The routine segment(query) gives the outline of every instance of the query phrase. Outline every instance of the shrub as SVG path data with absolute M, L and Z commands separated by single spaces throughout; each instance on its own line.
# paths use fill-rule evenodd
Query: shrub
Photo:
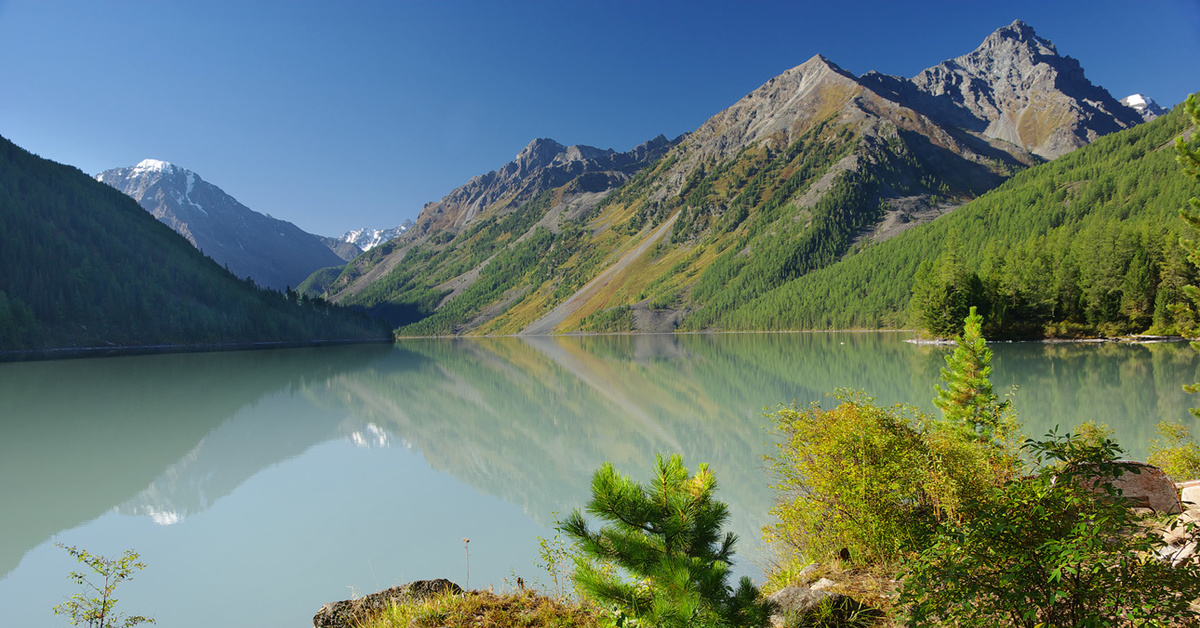
M 797 553 L 807 561 L 825 561 L 841 555 L 844 548 L 855 562 L 892 562 L 907 548 L 913 547 L 930 522 L 923 483 L 930 458 L 928 448 L 913 425 L 917 410 L 903 407 L 879 408 L 861 394 L 839 391 L 836 396 L 842 403 L 828 411 L 815 404 L 806 409 L 794 405 L 780 408 L 772 415 L 775 432 L 781 437 L 776 454 L 767 459 L 779 482 L 774 488 L 780 493 L 779 503 L 771 510 L 779 522 L 767 530 L 767 541 L 781 545 L 781 554 Z
M 1138 526 L 1142 522 L 1113 487 L 1113 481 L 1136 466 L 1114 462 L 1121 449 L 1109 438 L 1089 439 L 1051 434 L 1046 441 L 1027 441 L 1025 446 L 1039 467 L 1034 475 L 1005 483 L 970 502 L 963 520 L 942 524 L 929 547 L 910 563 L 899 602 L 908 609 L 908 625 L 991 626 L 999 619 L 1014 626 L 1113 626 L 1180 625 L 1200 619 L 1188 603 L 1200 595 L 1200 566 L 1190 561 L 1177 568 L 1157 560 L 1155 551 L 1164 543 L 1159 535 Z
M 127 549 L 120 558 L 110 559 L 100 555 L 95 555 L 77 547 L 57 544 L 81 563 L 88 566 L 92 573 L 71 571 L 68 577 L 84 589 L 84 593 L 76 593 L 67 601 L 53 608 L 54 615 L 66 615 L 72 625 L 84 624 L 92 628 L 127 628 L 143 623 L 155 623 L 154 619 L 141 616 L 126 616 L 113 610 L 117 601 L 114 595 L 116 586 L 122 582 L 131 579 L 135 572 L 144 569 L 146 565 L 138 561 L 139 554 Z M 99 584 L 92 582 L 92 575 L 102 578 Z
M 1149 463 L 1160 468 L 1175 481 L 1179 482 L 1200 478 L 1200 446 L 1193 440 L 1187 427 L 1178 421 L 1164 421 L 1157 424 L 1156 431 L 1160 438 L 1151 440 L 1149 444 Z
M 656 456 L 655 475 L 645 487 L 618 472 L 607 462 L 593 475 L 591 499 L 586 510 L 609 523 L 593 533 L 577 509 L 561 524 L 560 529 L 577 543 L 582 555 L 576 562 L 575 580 L 583 594 L 599 603 L 618 606 L 625 614 L 648 626 L 757 626 L 765 623 L 765 608 L 758 600 L 758 591 L 745 576 L 736 592 L 726 584 L 737 537 L 730 532 L 721 538 L 720 529 L 728 517 L 727 505 L 713 499 L 717 481 L 707 465 L 701 464 L 695 476 L 690 475 L 677 454 L 665 460 L 661 454 Z M 628 580 L 604 565 L 614 565 L 634 579 Z

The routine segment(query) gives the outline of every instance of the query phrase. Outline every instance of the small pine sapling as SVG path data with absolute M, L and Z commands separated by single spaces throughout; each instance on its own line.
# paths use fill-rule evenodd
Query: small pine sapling
M 755 626 L 764 624 L 766 615 L 757 590 L 748 578 L 743 577 L 737 590 L 727 585 L 736 536 L 731 533 L 721 536 L 721 528 L 728 518 L 727 506 L 713 498 L 717 481 L 707 465 L 701 464 L 696 474 L 691 476 L 677 454 L 667 459 L 657 454 L 654 478 L 644 486 L 615 471 L 607 461 L 593 476 L 591 497 L 586 510 L 609 524 L 593 532 L 577 509 L 561 525 L 559 529 L 576 542 L 582 555 L 576 562 L 575 580 L 583 594 L 603 604 L 614 605 L 644 625 L 667 627 L 702 626 Z M 621 573 L 633 577 L 626 581 Z

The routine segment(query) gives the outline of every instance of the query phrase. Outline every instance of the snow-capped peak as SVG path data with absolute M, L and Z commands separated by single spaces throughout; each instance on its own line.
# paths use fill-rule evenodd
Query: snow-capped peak
M 146 172 L 160 172 L 173 170 L 174 166 L 169 162 L 153 159 L 145 159 L 138 163 L 133 169 L 133 173 Z
M 1149 121 L 1168 112 L 1167 110 L 1156 103 L 1152 98 L 1139 94 L 1133 94 L 1120 100 L 1122 104 L 1135 110 L 1141 115 L 1144 121 Z

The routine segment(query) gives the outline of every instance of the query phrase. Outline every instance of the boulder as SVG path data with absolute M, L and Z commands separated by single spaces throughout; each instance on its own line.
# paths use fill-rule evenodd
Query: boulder
M 462 593 L 461 587 L 446 579 L 415 581 L 355 599 L 332 602 L 324 605 L 313 618 L 313 628 L 353 628 L 364 623 L 371 617 L 382 613 L 393 605 L 430 598 L 447 592 L 458 595 Z
M 872 617 L 881 617 L 882 613 L 842 594 L 805 587 L 787 587 L 768 596 L 766 600 L 770 613 L 770 623 L 777 628 L 787 625 L 806 625 L 815 621 L 821 625 L 835 625 L 855 618 Z
M 1149 464 L 1133 461 L 1117 461 L 1126 467 L 1126 471 L 1111 483 L 1133 507 L 1149 508 L 1160 514 L 1176 514 L 1181 512 L 1179 494 L 1173 481 L 1159 468 Z M 1094 477 L 1089 479 L 1085 476 L 1080 478 L 1087 484 L 1095 485 L 1110 478 Z
M 1193 480 L 1176 485 L 1180 490 L 1180 496 L 1184 509 L 1200 508 L 1200 480 Z

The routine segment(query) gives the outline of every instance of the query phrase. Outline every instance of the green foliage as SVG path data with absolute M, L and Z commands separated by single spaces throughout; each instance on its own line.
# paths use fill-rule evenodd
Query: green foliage
M 736 537 L 732 532 L 722 537 L 720 531 L 729 516 L 726 504 L 713 499 L 717 480 L 706 464 L 701 464 L 695 476 L 690 474 L 677 454 L 665 460 L 661 454 L 656 456 L 655 475 L 646 485 L 638 484 L 606 463 L 592 476 L 592 498 L 586 510 L 609 524 L 593 532 L 579 511 L 574 511 L 559 528 L 577 543 L 582 556 L 577 562 L 575 578 L 583 594 L 603 604 L 616 605 L 630 616 L 650 626 L 759 626 L 765 622 L 765 609 L 758 600 L 758 591 L 745 576 L 735 592 L 727 584 Z M 633 579 L 628 581 L 604 565 L 614 565 Z
M 1196 94 L 1191 94 L 1183 105 L 1192 123 L 1191 136 L 1189 140 L 1185 140 L 1182 136 L 1176 139 L 1175 147 L 1178 161 L 1190 178 L 1200 180 L 1200 105 L 1197 101 Z M 1200 289 L 1193 284 L 1182 285 L 1181 290 L 1190 302 L 1176 304 L 1176 310 L 1187 323 L 1180 332 L 1187 337 L 1196 338 L 1200 333 L 1196 311 L 1200 303 Z M 1180 209 L 1180 216 L 1193 230 L 1200 227 L 1200 196 L 1188 199 L 1189 208 Z M 1200 268 L 1200 244 L 1189 237 L 1180 239 L 1180 244 L 1192 266 Z M 1200 391 L 1200 383 L 1184 386 L 1186 392 L 1193 393 Z M 1193 341 L 1192 347 L 1200 351 L 1200 341 Z M 1200 417 L 1200 408 L 1190 409 L 1195 416 Z
M 1009 441 L 1015 421 L 1004 404 L 998 404 L 989 380 L 991 355 L 980 334 L 981 319 L 972 307 L 954 355 L 948 356 L 942 374 L 948 386 L 935 401 L 946 417 L 938 422 L 909 407 L 880 408 L 861 394 L 838 392 L 839 405 L 828 411 L 815 404 L 805 411 L 796 406 L 782 407 L 771 416 L 780 439 L 776 456 L 767 457 L 777 478 L 780 500 L 772 512 L 780 522 L 767 531 L 767 540 L 777 544 L 781 565 L 831 561 L 835 556 L 861 564 L 893 564 L 909 553 L 923 549 L 935 524 L 961 518 L 963 506 L 975 496 L 1013 476 L 1018 460 Z
M 941 525 L 928 548 L 910 563 L 899 602 L 908 608 L 908 625 L 993 626 L 998 620 L 1014 626 L 1145 626 L 1192 625 L 1200 616 L 1188 603 L 1200 595 L 1200 566 L 1190 561 L 1174 568 L 1154 555 L 1163 542 L 1159 535 L 1138 525 L 1142 522 L 1111 484 L 1124 473 L 1138 470 L 1133 465 L 1113 461 L 1122 450 L 1106 437 L 1098 441 L 1051 434 L 1043 441 L 1027 441 L 1025 447 L 1039 468 L 1033 476 L 1013 480 L 985 492 L 969 503 L 964 518 Z
M 1156 431 L 1159 437 L 1149 442 L 1149 463 L 1160 468 L 1169 476 L 1178 482 L 1200 479 L 1200 446 L 1192 437 L 1189 430 L 1181 421 L 1162 421 L 1156 425 Z
M 859 564 L 893 562 L 906 551 L 919 545 L 933 519 L 924 485 L 930 458 L 929 449 L 916 427 L 919 415 L 915 409 L 903 407 L 879 408 L 861 395 L 838 392 L 839 405 L 828 411 L 815 404 L 806 409 L 794 405 L 780 408 L 772 415 L 775 433 L 781 437 L 776 454 L 767 459 L 780 483 L 774 487 L 781 499 L 772 512 L 780 521 L 767 531 L 767 540 L 776 545 L 782 559 L 792 554 L 802 556 L 804 562 L 830 561 L 847 549 L 851 560 Z
M 556 511 L 553 515 L 556 531 L 550 539 L 538 536 L 539 546 L 539 556 L 535 564 L 549 574 L 554 590 L 555 599 L 565 599 L 574 588 L 573 576 L 565 571 L 567 563 L 572 562 L 579 558 L 576 548 L 567 546 L 558 529 L 562 524 Z
M 958 247 L 952 243 L 934 264 L 924 263 L 918 271 L 913 288 L 911 307 L 916 322 L 929 333 L 938 337 L 949 337 L 957 333 L 961 321 L 969 314 L 975 311 L 978 305 L 985 302 L 984 287 L 978 275 L 967 268 L 965 259 Z
M 628 306 L 618 306 L 618 307 L 593 313 L 582 320 L 579 327 L 581 331 L 599 333 L 628 332 L 635 331 L 633 309 Z
M 1166 334 L 1176 329 L 1177 317 L 1169 306 L 1182 298 L 1181 286 L 1197 282 L 1197 269 L 1185 261 L 1176 243 L 1185 226 L 1173 218 L 1179 207 L 1198 194 L 1196 181 L 1178 176 L 1171 152 L 1164 150 L 1189 124 L 1181 108 L 1154 121 L 1101 138 L 1081 149 L 1017 174 L 1004 184 L 931 223 L 920 225 L 825 268 L 810 272 L 741 303 L 721 320 L 724 329 L 835 329 L 925 326 L 908 312 L 922 264 L 958 247 L 965 270 L 978 276 L 985 299 L 975 303 L 988 318 L 988 337 L 1000 337 L 1141 332 L 1149 327 Z M 965 308 L 947 321 L 946 328 L 965 317 Z
M 943 417 L 952 429 L 961 430 L 970 437 L 990 441 L 994 431 L 1001 421 L 1001 414 L 1007 406 L 998 402 L 990 381 L 992 353 L 982 335 L 982 317 L 977 314 L 976 307 L 971 306 L 962 333 L 956 337 L 956 350 L 946 357 L 946 367 L 941 370 L 941 377 L 947 387 L 935 386 L 937 396 L 933 402 L 943 413 Z
M 67 551 L 71 556 L 89 568 L 91 573 L 71 571 L 68 578 L 84 589 L 83 593 L 76 593 L 67 601 L 54 607 L 54 615 L 66 615 L 72 625 L 85 625 L 91 628 L 126 628 L 143 623 L 155 623 L 154 619 L 138 615 L 128 616 L 114 611 L 117 600 L 114 596 L 117 585 L 132 578 L 135 573 L 145 568 L 145 564 L 138 561 L 139 554 L 127 549 L 120 558 L 110 559 L 100 555 L 95 555 L 77 547 L 55 544 Z M 94 575 L 102 580 L 98 583 L 91 582 Z

